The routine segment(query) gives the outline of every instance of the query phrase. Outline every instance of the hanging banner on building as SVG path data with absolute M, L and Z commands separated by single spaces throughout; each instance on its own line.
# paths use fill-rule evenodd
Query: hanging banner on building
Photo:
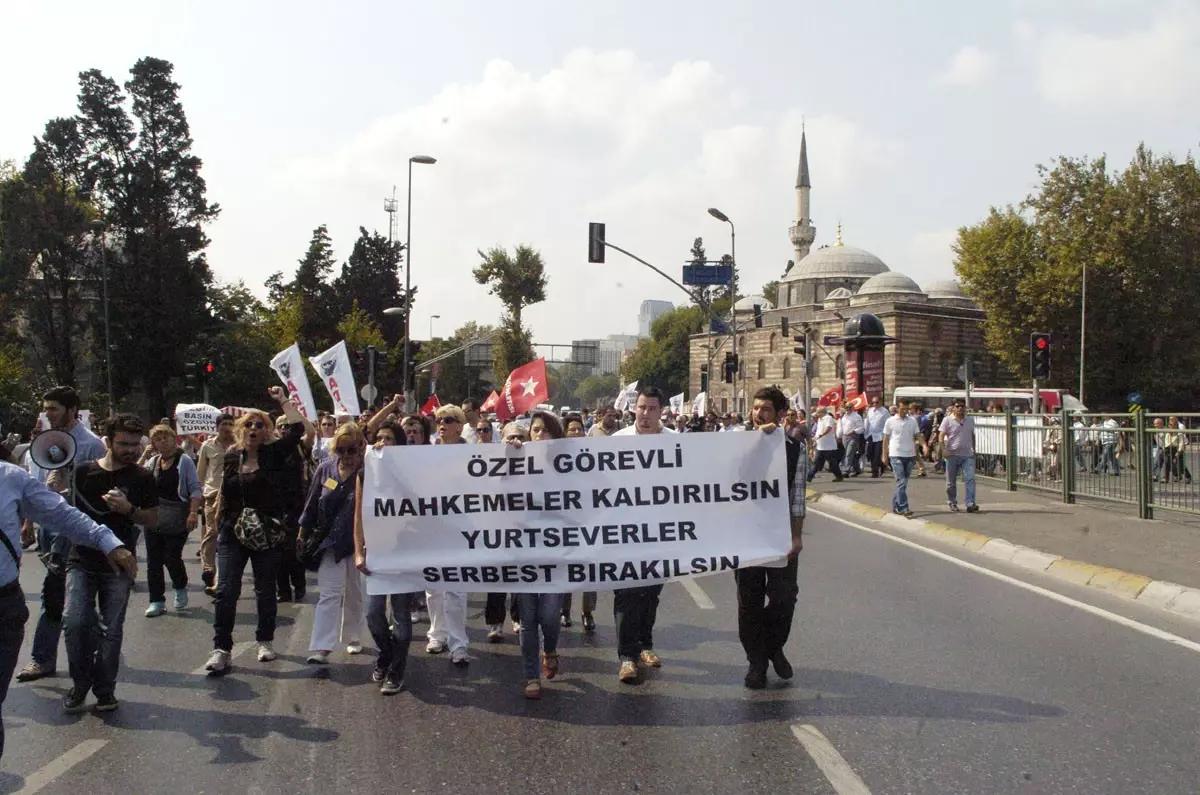
M 783 433 L 642 435 L 638 436 L 556 440 L 515 447 L 460 445 L 385 448 L 367 451 L 362 516 L 370 575 L 365 579 L 370 594 L 436 590 L 507 592 L 560 592 L 622 588 L 721 572 L 780 558 L 788 552 L 791 542 Z
M 278 354 L 271 360 L 270 365 L 282 381 L 290 397 L 296 399 L 299 410 L 304 417 L 315 422 L 317 414 L 309 382 L 304 367 L 298 344 L 294 344 Z
M 333 401 L 335 414 L 358 417 L 360 413 L 355 383 L 346 345 L 344 340 L 314 357 L 309 357 L 309 361 L 323 382 Z
M 194 434 L 216 434 L 217 419 L 222 410 L 208 404 L 176 404 L 174 415 L 176 433 L 180 436 Z

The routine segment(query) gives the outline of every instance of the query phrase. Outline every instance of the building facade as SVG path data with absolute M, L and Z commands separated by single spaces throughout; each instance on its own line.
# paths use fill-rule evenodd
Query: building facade
M 731 349 L 731 335 L 698 334 L 690 339 L 689 397 L 702 392 L 702 374 L 707 368 L 710 411 L 744 413 L 757 388 L 778 384 L 789 396 L 803 390 L 804 359 L 793 351 L 796 337 L 808 327 L 813 371 L 811 400 L 844 383 L 844 353 L 840 346 L 822 344 L 823 337 L 842 336 L 844 321 L 860 313 L 876 314 L 896 343 L 887 347 L 884 362 L 885 401 L 897 386 L 955 386 L 960 366 L 970 360 L 975 385 L 1004 386 L 1014 382 L 1007 370 L 988 352 L 984 343 L 984 313 L 952 280 L 932 282 L 925 289 L 905 275 L 890 270 L 883 260 L 867 251 L 844 244 L 839 224 L 834 244 L 811 250 L 817 234 L 809 216 L 811 184 L 805 136 L 803 132 L 797 181 L 797 220 L 788 233 L 797 259 L 780 280 L 777 307 L 758 294 L 741 298 L 734 307 L 739 373 L 734 385 L 723 380 L 725 356 Z M 762 306 L 763 328 L 754 328 L 753 305 Z
M 639 328 L 638 336 L 642 338 L 649 338 L 651 334 L 651 329 L 655 320 L 674 309 L 672 302 L 660 300 L 646 300 L 641 303 L 638 316 Z

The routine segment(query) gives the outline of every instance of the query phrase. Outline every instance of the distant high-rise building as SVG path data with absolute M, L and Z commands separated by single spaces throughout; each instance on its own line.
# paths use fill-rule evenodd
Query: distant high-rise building
M 674 305 L 670 301 L 654 300 L 646 300 L 641 303 L 639 314 L 639 336 L 643 338 L 650 337 L 653 322 L 664 314 L 674 309 Z

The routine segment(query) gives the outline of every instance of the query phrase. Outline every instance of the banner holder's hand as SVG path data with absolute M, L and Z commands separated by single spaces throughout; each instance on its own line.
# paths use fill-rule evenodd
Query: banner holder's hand
M 366 560 L 365 549 L 363 553 L 355 553 L 355 565 L 358 571 L 365 575 L 369 576 L 371 573 L 366 564 Z

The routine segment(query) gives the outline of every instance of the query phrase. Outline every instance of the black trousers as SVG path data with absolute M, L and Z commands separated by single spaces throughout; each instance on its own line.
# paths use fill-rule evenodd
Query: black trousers
M 164 566 L 170 575 L 173 588 L 177 590 L 187 588 L 188 578 L 182 556 L 184 547 L 187 540 L 187 535 L 174 535 L 162 534 L 151 530 L 145 533 L 146 555 L 146 574 L 150 602 L 165 602 L 165 587 Z
M 879 477 L 882 470 L 882 462 L 881 458 L 882 450 L 882 440 L 876 441 L 868 438 L 866 442 L 866 450 L 865 454 L 869 460 L 872 477 Z
M 488 592 L 485 606 L 485 623 L 489 626 L 505 622 L 505 599 L 510 596 L 508 611 L 511 621 L 518 622 L 520 618 L 517 594 L 510 594 L 494 592 Z
M 841 450 L 817 450 L 814 460 L 813 466 L 807 477 L 810 482 L 817 472 L 827 463 L 831 472 L 835 478 L 840 480 L 842 476 L 839 468 L 841 455 Z
M 29 612 L 24 595 L 16 581 L 0 592 L 0 711 L 6 698 L 11 679 L 15 670 L 24 635 L 24 628 L 29 616 Z M 0 716 L 0 758 L 4 755 L 4 732 L 2 716 Z M 0 553 L 7 555 L 7 551 L 0 550 Z
M 653 630 L 663 584 L 614 590 L 614 617 L 617 633 L 617 650 L 619 659 L 633 661 L 638 659 L 642 651 L 653 650 Z
M 798 567 L 796 559 L 791 559 L 784 568 L 748 567 L 734 572 L 737 589 L 739 636 L 748 660 L 753 665 L 765 665 L 772 655 L 786 644 L 789 636 L 798 594 Z
M 276 571 L 277 590 L 279 598 L 289 599 L 293 598 L 300 599 L 306 591 L 306 579 L 307 573 L 302 562 L 297 558 L 296 549 L 296 542 L 299 533 L 299 529 L 295 522 L 289 520 L 287 524 L 288 530 L 288 536 L 280 550 L 278 565 Z

